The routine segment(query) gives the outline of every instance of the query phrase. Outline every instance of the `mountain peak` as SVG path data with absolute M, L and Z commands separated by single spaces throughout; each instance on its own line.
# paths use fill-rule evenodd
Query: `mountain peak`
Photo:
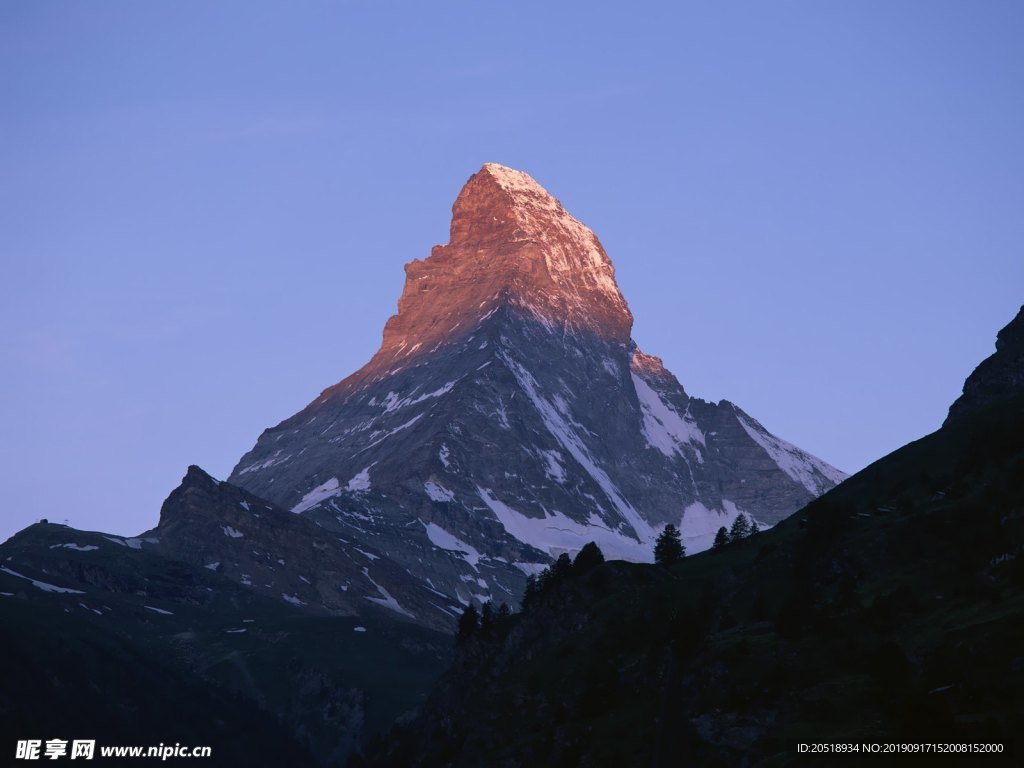
M 524 200 L 532 198 L 545 200 L 561 209 L 560 203 L 527 173 L 496 163 L 485 163 L 479 173 L 491 179 L 507 192 Z M 470 187 L 470 182 L 467 182 L 466 187 Z
M 468 179 L 454 204 L 450 242 L 406 266 L 406 281 L 396 314 L 387 322 L 380 350 L 367 365 L 264 434 L 235 468 L 227 481 L 321 526 L 326 541 L 337 535 L 376 580 L 377 551 L 411 574 L 423 574 L 432 596 L 440 593 L 462 604 L 518 599 L 526 578 L 562 554 L 572 555 L 592 540 L 610 557 L 649 561 L 660 530 L 668 523 L 678 526 L 691 553 L 710 546 L 717 530 L 747 513 L 761 525 L 774 524 L 841 480 L 844 475 L 774 435 L 732 403 L 715 404 L 691 397 L 658 357 L 641 352 L 630 338 L 632 316 L 618 289 L 612 267 L 596 236 L 527 174 L 490 163 Z M 388 602 L 385 592 L 368 598 Z
M 415 259 L 405 266 L 406 282 L 398 304 L 398 311 L 385 325 L 382 346 L 374 358 L 354 379 L 360 381 L 400 369 L 408 362 L 470 332 L 482 320 L 504 305 L 560 331 L 589 333 L 625 347 L 629 342 L 633 318 L 615 280 L 614 267 L 594 233 L 565 210 L 562 204 L 526 173 L 490 162 L 467 181 L 453 205 L 449 244 L 435 246 L 427 260 Z
M 509 246 L 528 241 L 552 243 L 552 235 L 561 235 L 583 250 L 594 252 L 590 267 L 610 266 L 608 259 L 592 231 L 568 213 L 559 201 L 527 173 L 495 163 L 487 163 L 465 183 L 453 206 L 449 245 L 440 247 L 493 246 Z

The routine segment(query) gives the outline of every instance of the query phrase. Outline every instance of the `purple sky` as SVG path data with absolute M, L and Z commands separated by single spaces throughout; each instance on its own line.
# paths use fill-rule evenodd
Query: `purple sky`
M 363 364 L 376 348 L 403 285 L 402 265 L 446 240 L 451 204 L 466 178 L 488 160 L 526 170 L 598 233 L 617 269 L 642 349 L 661 356 L 693 396 L 733 400 L 775 433 L 849 472 L 938 427 L 968 372 L 992 351 L 995 333 L 1024 302 L 1024 3 L 812 2 L 658 4 L 273 2 L 8 2 L 0 4 L 0 322 L 3 510 L 0 539 L 43 516 L 88 528 L 135 533 L 156 524 L 160 503 L 192 462 L 223 478 L 260 433 Z

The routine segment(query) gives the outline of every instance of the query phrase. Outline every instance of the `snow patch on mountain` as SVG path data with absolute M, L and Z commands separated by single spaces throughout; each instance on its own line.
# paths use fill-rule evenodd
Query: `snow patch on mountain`
M 429 498 L 438 502 L 450 502 L 454 500 L 455 496 L 454 492 L 433 481 L 428 481 L 424 483 L 424 489 Z
M 425 523 L 421 520 L 428 538 L 434 545 L 444 550 L 460 554 L 469 565 L 476 569 L 481 557 L 479 551 L 473 547 L 434 523 Z
M 411 405 L 415 405 L 428 399 L 439 397 L 450 391 L 455 385 L 457 381 L 450 381 L 435 391 L 414 397 L 399 398 L 395 392 L 388 392 L 384 399 L 383 404 L 385 413 L 393 412 Z
M 717 531 L 724 526 L 728 531 L 740 513 L 745 514 L 752 520 L 753 516 L 738 508 L 735 503 L 727 499 L 722 500 L 722 509 L 709 509 L 703 504 L 699 502 L 692 503 L 686 507 L 678 527 L 684 545 L 688 554 L 694 554 L 711 548 Z M 759 530 L 768 527 L 759 523 Z
M 284 462 L 291 458 L 290 454 L 282 456 L 283 450 L 277 450 L 271 457 L 261 462 L 254 463 L 240 470 L 239 474 L 245 474 L 258 471 L 263 470 Z
M 511 564 L 528 576 L 537 575 L 543 571 L 548 566 L 543 563 L 538 563 L 517 561 Z
M 51 545 L 49 549 L 60 548 L 64 548 L 82 552 L 86 552 L 98 550 L 100 547 L 93 545 L 79 545 L 76 543 L 66 543 L 64 544 L 59 544 Z
M 540 451 L 545 461 L 545 472 L 548 477 L 557 482 L 562 483 L 566 477 L 564 466 L 562 464 L 562 456 L 558 451 L 550 450 Z
M 694 446 L 705 446 L 705 437 L 688 412 L 681 416 L 676 410 L 662 400 L 656 391 L 636 373 L 630 373 L 641 408 L 643 419 L 642 431 L 649 445 L 670 457 L 675 453 L 684 456 L 681 449 L 683 445 L 690 445 L 696 453 L 698 459 L 702 464 L 702 453 Z
M 363 574 L 377 589 L 381 596 L 380 598 L 370 597 L 364 598 L 369 601 L 396 612 L 415 620 L 416 616 L 401 606 L 395 598 L 383 587 L 370 577 L 368 568 L 363 568 Z
M 383 442 L 397 433 L 410 427 L 416 423 L 424 414 L 420 413 L 399 426 L 384 432 L 382 436 L 377 437 L 383 430 L 374 432 L 372 436 L 374 439 L 362 450 L 368 450 Z
M 339 481 L 337 477 L 333 477 L 320 485 L 314 488 L 303 496 L 302 500 L 290 510 L 294 513 L 301 513 L 328 498 L 338 495 L 341 491 Z
M 31 582 L 33 586 L 43 591 L 56 593 L 79 594 L 85 594 L 83 591 L 64 587 L 61 587 L 28 577 L 6 567 L 0 567 L 0 571 L 8 574 Z
M 650 562 L 653 558 L 653 532 L 642 543 L 628 535 L 609 528 L 593 514 L 586 524 L 575 521 L 558 511 L 546 511 L 545 517 L 537 518 L 526 516 L 496 498 L 490 490 L 477 486 L 477 493 L 509 535 L 555 558 L 562 553 L 576 554 L 587 542 L 594 541 L 610 559 L 622 559 L 638 562 Z
M 832 487 L 827 483 L 822 482 L 821 477 L 836 485 L 846 479 L 847 475 L 795 446 L 769 433 L 757 423 L 753 424 L 737 410 L 736 418 L 747 433 L 788 476 L 805 487 L 812 495 L 817 496 Z
M 360 492 L 368 491 L 371 487 L 369 471 L 369 467 L 366 467 L 351 479 L 347 482 L 346 490 Z

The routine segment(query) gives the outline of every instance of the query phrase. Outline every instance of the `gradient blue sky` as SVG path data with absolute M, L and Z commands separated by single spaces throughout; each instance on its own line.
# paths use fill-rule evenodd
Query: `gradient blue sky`
M 446 240 L 451 204 L 464 181 L 487 160 L 526 170 L 600 235 L 636 318 L 634 337 L 647 352 L 660 355 L 694 396 L 735 401 L 776 433 L 849 472 L 938 427 L 968 372 L 992 351 L 995 334 L 1024 301 L 1024 4 L 1018 2 L 506 3 L 462 2 L 45 2 L 6 0 L 0 6 L 0 288 L 2 538 L 42 516 L 79 526 L 133 534 L 156 524 L 160 503 L 192 462 L 223 478 L 264 428 L 291 414 L 370 358 L 403 285 L 402 264 Z

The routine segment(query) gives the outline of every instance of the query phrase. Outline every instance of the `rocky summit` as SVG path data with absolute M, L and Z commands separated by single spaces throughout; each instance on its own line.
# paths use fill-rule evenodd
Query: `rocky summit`
M 363 550 L 385 558 L 438 596 L 437 606 L 474 601 L 515 602 L 526 578 L 563 552 L 572 553 L 594 540 L 611 559 L 651 560 L 654 538 L 667 523 L 679 526 L 690 553 L 709 547 L 717 529 L 744 513 L 768 527 L 843 480 L 843 473 L 768 432 L 758 421 L 727 400 L 714 403 L 691 397 L 658 358 L 642 353 L 631 337 L 632 314 L 616 283 L 614 268 L 596 236 L 527 174 L 489 163 L 468 180 L 454 204 L 449 243 L 406 265 L 406 280 L 396 313 L 386 324 L 380 349 L 362 369 L 327 389 L 294 416 L 265 431 L 232 472 L 229 483 L 313 522 L 327 546 Z M 395 596 L 388 605 L 396 612 L 419 620 L 418 609 Z M 310 596 L 341 586 L 324 582 L 310 568 Z M 367 585 L 376 580 L 377 559 L 359 566 Z

